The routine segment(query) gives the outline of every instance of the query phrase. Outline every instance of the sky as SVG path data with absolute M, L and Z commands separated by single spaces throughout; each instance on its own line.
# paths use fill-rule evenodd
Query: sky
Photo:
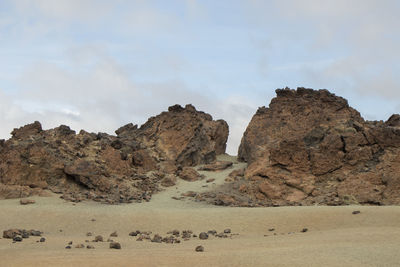
M 343 97 L 368 120 L 386 120 L 391 114 L 400 112 L 400 0 L 226 0 L 112 0 L 0 0 L 0 138 L 9 138 L 12 129 L 39 120 L 46 130 L 64 124 L 77 131 L 84 129 L 91 132 L 105 132 L 113 134 L 116 129 L 130 122 L 141 125 L 150 117 L 165 111 L 170 105 L 191 103 L 198 109 L 211 114 L 213 118 L 226 120 L 230 127 L 227 153 L 236 154 L 243 133 L 258 107 L 267 106 L 275 94 L 275 88 L 302 87 L 328 90 Z

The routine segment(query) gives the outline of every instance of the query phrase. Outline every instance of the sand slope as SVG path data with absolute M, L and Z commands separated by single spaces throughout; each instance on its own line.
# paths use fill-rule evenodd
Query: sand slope
M 193 183 L 181 181 L 176 186 L 156 195 L 150 203 L 128 204 L 113 206 L 90 202 L 74 204 L 60 200 L 58 196 L 35 198 L 36 204 L 25 206 L 20 206 L 18 200 L 0 200 L 0 230 L 11 228 L 38 229 L 44 231 L 45 243 L 37 243 L 38 238 L 31 237 L 20 243 L 13 243 L 8 239 L 0 239 L 0 266 L 400 266 L 400 207 L 365 207 L 356 206 L 334 207 L 290 207 L 268 208 L 235 208 L 211 206 L 191 201 L 178 201 L 170 198 L 188 190 L 205 190 L 205 180 Z M 169 231 L 175 229 L 183 230 L 189 229 L 197 233 L 213 229 L 220 231 L 226 228 L 231 228 L 232 232 L 240 234 L 227 239 L 211 238 L 207 240 L 192 239 L 178 244 L 163 244 L 137 241 L 127 233 L 136 230 L 147 230 L 164 235 Z M 122 244 L 122 250 L 110 250 L 107 243 L 92 243 L 96 249 L 64 249 L 69 241 L 86 244 L 86 235 L 89 231 L 107 238 L 111 232 L 117 231 L 120 237 L 112 238 Z M 224 176 L 233 169 L 206 175 L 216 177 L 216 184 L 221 183 Z M 206 252 L 198 253 L 193 250 L 198 245 L 203 245 Z M 353 215 L 352 210 L 360 210 L 361 214 Z M 305 233 L 299 232 L 306 227 L 309 231 Z M 235 163 L 234 168 L 243 167 Z M 273 233 L 267 230 L 275 227 Z

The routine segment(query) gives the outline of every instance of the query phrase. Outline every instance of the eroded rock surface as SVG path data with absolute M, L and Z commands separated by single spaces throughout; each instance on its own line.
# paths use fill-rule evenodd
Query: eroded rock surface
M 62 193 L 65 200 L 79 201 L 86 199 L 110 203 L 114 203 L 149 200 L 152 194 L 159 190 L 160 180 L 165 185 L 171 185 L 175 181 L 169 176 L 176 175 L 178 171 L 185 167 L 215 161 L 216 155 L 225 153 L 226 142 L 228 137 L 228 126 L 224 120 L 214 121 L 210 115 L 196 110 L 192 105 L 188 105 L 184 108 L 176 104 L 159 115 L 151 118 L 139 128 L 132 124 L 125 125 L 116 131 L 117 136 L 101 133 L 96 134 L 86 132 L 82 130 L 77 134 L 67 126 L 63 125 L 49 130 L 43 130 L 41 124 L 37 121 L 12 131 L 12 136 L 9 140 L 0 142 L 0 198 L 13 198 L 44 194 L 44 189 L 48 189 L 56 193 Z
M 239 160 L 249 162 L 245 174 L 246 194 L 252 199 L 252 203 L 258 203 L 264 205 L 305 205 L 318 204 L 339 205 L 352 203 L 369 204 L 400 204 L 400 115 L 394 115 L 386 122 L 370 122 L 363 119 L 358 112 L 349 106 L 346 100 L 325 90 L 316 90 L 301 88 L 295 90 L 287 89 L 276 89 L 277 97 L 272 100 L 268 108 L 262 106 L 253 117 L 244 134 L 239 150 Z

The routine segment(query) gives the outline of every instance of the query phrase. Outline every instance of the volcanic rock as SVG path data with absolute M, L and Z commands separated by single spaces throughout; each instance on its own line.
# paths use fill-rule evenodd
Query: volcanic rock
M 205 176 L 200 175 L 195 169 L 188 167 L 184 167 L 179 173 L 179 177 L 184 180 L 192 182 L 192 181 L 196 181 L 201 179 Z
M 116 242 L 111 242 L 109 246 L 111 250 L 112 249 L 121 249 L 121 247 L 120 243 Z
M 196 252 L 204 252 L 204 247 L 202 246 L 197 246 L 195 249 Z
M 95 134 L 81 130 L 78 134 L 67 126 L 63 125 L 49 130 L 43 130 L 41 124 L 37 121 L 12 131 L 12 137 L 8 140 L 0 142 L 0 199 L 7 198 L 24 198 L 34 195 L 43 195 L 46 189 L 56 193 L 61 193 L 64 200 L 77 202 L 87 199 L 113 204 L 122 203 L 149 201 L 152 194 L 158 192 L 160 183 L 164 186 L 172 186 L 175 181 L 170 175 L 175 175 L 177 170 L 183 167 L 209 163 L 215 160 L 216 155 L 225 153 L 226 143 L 228 135 L 228 127 L 225 121 L 221 120 L 214 121 L 210 115 L 196 110 L 192 105 L 188 105 L 184 108 L 177 105 L 169 108 L 169 111 L 151 118 L 139 128 L 132 124 L 127 124 L 116 131 L 117 136 L 101 133 Z M 192 176 L 187 179 L 199 179 Z
M 206 232 L 202 232 L 199 234 L 199 238 L 205 240 L 203 239 L 208 239 L 208 234 Z
M 215 162 L 208 164 L 205 165 L 198 170 L 209 171 L 215 171 L 224 170 L 232 166 L 233 164 L 233 162 L 227 161 L 215 161 Z
M 25 205 L 32 204 L 36 203 L 35 200 L 29 199 L 21 199 L 20 202 L 21 205 Z
M 327 205 L 366 204 L 379 205 L 400 204 L 400 115 L 393 115 L 386 123 L 365 121 L 358 112 L 349 106 L 346 100 L 333 94 L 326 90 L 316 90 L 301 88 L 293 89 L 276 89 L 277 97 L 272 100 L 268 108 L 262 106 L 254 115 L 243 136 L 239 150 L 238 159 L 248 163 L 245 175 L 248 190 L 247 195 L 252 201 L 256 199 L 263 205 L 271 206 L 282 205 L 304 205 L 323 204 Z

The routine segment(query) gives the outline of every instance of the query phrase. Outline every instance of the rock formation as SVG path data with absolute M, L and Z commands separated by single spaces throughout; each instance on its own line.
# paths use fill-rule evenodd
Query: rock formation
M 12 136 L 9 140 L 0 142 L 0 198 L 6 198 L 25 197 L 44 193 L 43 189 L 48 189 L 57 193 L 62 193 L 65 199 L 76 201 L 88 199 L 110 203 L 114 203 L 149 200 L 152 194 L 158 191 L 158 184 L 178 172 L 184 167 L 215 161 L 216 155 L 225 153 L 226 142 L 228 135 L 228 126 L 224 120 L 213 121 L 210 115 L 196 110 L 192 105 L 188 105 L 184 108 L 176 104 L 160 115 L 151 118 L 139 128 L 130 123 L 116 130 L 117 137 L 102 133 L 94 134 L 81 130 L 78 135 L 67 126 L 62 125 L 54 129 L 44 130 L 38 121 L 12 131 Z
M 243 136 L 238 153 L 239 160 L 248 162 L 241 193 L 250 197 L 250 202 L 262 205 L 309 205 L 316 204 L 339 205 L 352 203 L 382 205 L 400 204 L 400 115 L 394 115 L 386 122 L 370 122 L 363 119 L 358 112 L 349 106 L 346 100 L 325 90 L 316 90 L 301 88 L 293 90 L 287 88 L 276 90 L 277 97 L 272 100 L 268 108 L 262 106 L 254 115 Z

